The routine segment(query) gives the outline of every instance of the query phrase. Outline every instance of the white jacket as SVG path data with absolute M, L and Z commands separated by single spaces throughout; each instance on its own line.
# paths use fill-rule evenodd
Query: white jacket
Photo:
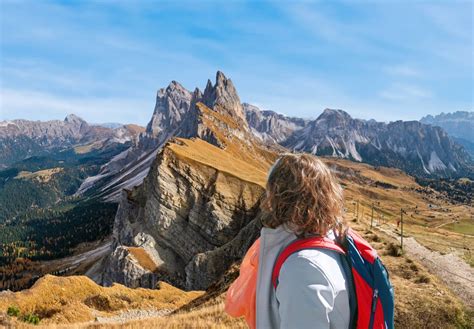
M 292 241 L 297 238 L 294 234 L 286 230 L 282 225 L 275 229 L 262 228 L 261 232 L 256 304 L 256 321 L 257 329 L 279 329 L 320 328 L 343 329 L 349 328 L 350 312 L 348 289 L 348 285 L 339 254 L 333 251 L 308 249 L 294 253 L 285 261 L 281 269 L 277 289 L 273 288 L 271 280 L 273 266 L 279 253 Z M 332 232 L 328 237 L 334 239 Z

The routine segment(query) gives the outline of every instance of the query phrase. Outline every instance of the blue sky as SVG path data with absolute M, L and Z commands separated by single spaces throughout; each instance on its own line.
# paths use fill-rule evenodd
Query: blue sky
M 171 80 L 177 80 L 190 90 L 197 86 L 203 89 L 208 78 L 214 79 L 216 70 L 221 70 L 234 81 L 242 101 L 288 115 L 315 118 L 326 108 L 342 108 L 355 117 L 385 121 L 419 119 L 422 115 L 459 110 L 473 110 L 474 79 L 473 72 L 473 1 L 465 1 L 183 1 L 19 1 L 1 0 L 0 5 L 1 48 L 0 59 L 0 119 L 22 118 L 39 120 L 61 119 L 68 113 L 75 113 L 92 122 L 129 122 L 146 124 L 152 114 L 157 89 L 167 86 Z

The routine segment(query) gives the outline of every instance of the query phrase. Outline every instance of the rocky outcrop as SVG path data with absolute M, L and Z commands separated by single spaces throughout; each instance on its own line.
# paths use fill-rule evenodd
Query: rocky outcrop
M 265 142 L 270 143 L 280 143 L 284 141 L 293 133 L 303 128 L 308 124 L 309 120 L 300 118 L 284 116 L 275 112 L 266 110 L 264 111 L 253 105 L 247 103 L 243 103 L 243 107 L 248 125 L 250 126 L 254 134 Z
M 234 86 L 231 79 L 226 78 L 222 72 L 218 71 L 216 74 L 216 81 L 214 85 L 208 80 L 203 96 L 202 101 L 209 108 L 221 107 L 225 109 L 226 114 L 239 119 L 245 122 L 245 116 L 240 99 Z
M 227 171 L 199 161 L 197 156 L 182 153 L 172 148 L 178 141 L 168 143 L 157 157 L 147 177 L 142 185 L 127 193 L 120 203 L 114 226 L 114 250 L 104 263 L 104 272 L 100 280 L 101 284 L 109 285 L 113 282 L 150 287 L 158 280 L 165 280 L 179 287 L 190 289 L 204 289 L 234 261 L 242 255 L 256 234 L 245 234 L 243 228 L 254 226 L 259 210 L 259 200 L 264 190 L 262 186 L 241 177 L 231 169 Z M 139 262 L 124 251 L 127 246 L 137 246 L 143 248 L 158 267 L 155 272 L 147 271 L 139 265 Z M 226 152 L 219 149 L 213 152 Z M 229 257 L 222 257 L 223 252 Z M 204 151 L 198 149 L 191 152 Z
M 192 94 L 174 80 L 169 86 L 158 91 L 154 113 L 148 125 L 145 133 L 141 134 L 136 144 L 104 165 L 100 173 L 86 182 L 88 191 L 99 191 L 108 201 L 118 201 L 121 188 L 131 188 L 140 184 L 148 172 L 155 155 L 160 151 L 165 143 L 172 137 L 179 137 L 190 138 L 197 137 L 223 148 L 224 138 L 235 139 L 249 146 L 254 138 L 245 119 L 239 97 L 231 80 L 226 78 L 222 72 L 217 72 L 214 86 L 209 80 L 203 94 L 197 87 Z M 223 118 L 228 118 L 228 120 L 219 120 Z M 82 188 L 79 192 L 86 190 Z
M 399 168 L 411 174 L 419 176 L 460 176 L 472 173 L 472 163 L 469 156 L 463 148 L 452 140 L 443 129 L 423 124 L 417 121 L 398 121 L 389 123 L 377 122 L 373 120 L 368 121 L 351 118 L 349 114 L 341 110 L 326 109 L 317 119 L 311 122 L 304 128 L 295 132 L 286 140 L 282 142 L 283 146 L 299 151 L 309 152 L 314 154 L 346 158 L 356 161 L 385 166 Z
M 153 145 L 145 145 L 148 147 L 161 144 L 175 134 L 184 117 L 190 108 L 192 98 L 192 94 L 176 81 L 172 81 L 167 88 L 160 89 L 157 94 L 155 108 L 151 119 L 146 128 L 146 134 L 142 138 L 141 143 L 150 143 Z
M 238 97 L 231 82 L 218 72 L 215 86 L 209 85 L 203 95 L 197 90 L 193 93 L 190 102 L 193 106 L 185 115 L 176 131 L 176 135 L 187 138 L 172 138 L 159 150 L 142 184 L 123 193 L 115 220 L 113 252 L 88 274 L 102 284 L 109 285 L 114 282 L 151 287 L 159 280 L 164 280 L 184 289 L 205 289 L 235 261 L 241 258 L 258 233 L 260 199 L 264 191 L 266 172 L 276 156 L 278 148 L 263 145 L 261 141 L 253 135 L 238 111 L 235 101 Z M 155 269 L 146 268 L 137 255 L 125 252 L 131 248 L 140 248 L 153 263 Z

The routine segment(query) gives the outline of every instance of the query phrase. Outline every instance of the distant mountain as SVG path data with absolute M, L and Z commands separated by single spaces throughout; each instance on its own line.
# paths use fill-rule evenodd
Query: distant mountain
M 78 147 L 78 152 L 83 152 L 89 148 L 104 148 L 114 144 L 119 144 L 132 143 L 138 136 L 142 128 L 135 125 L 127 125 L 112 129 L 90 124 L 74 114 L 70 114 L 62 121 L 58 120 L 46 121 L 13 120 L 9 121 L 0 121 L 0 169 L 5 168 L 14 163 L 33 156 L 37 156 L 49 154 L 61 150 L 73 147 Z
M 123 124 L 119 123 L 112 122 L 108 122 L 106 123 L 99 123 L 95 124 L 95 125 L 103 127 L 112 129 L 119 128 L 123 126 Z
M 434 126 L 438 126 L 442 128 L 469 152 L 472 158 L 474 159 L 474 112 L 461 111 L 450 113 L 442 113 L 435 116 L 429 115 L 422 118 L 420 122 Z
M 242 103 L 246 118 L 246 119 L 254 134 L 266 142 L 274 142 L 279 143 L 285 140 L 294 132 L 303 128 L 308 124 L 310 120 L 294 117 L 288 117 L 272 111 L 266 110 L 261 110 L 256 106 L 246 103 Z
M 312 121 L 304 128 L 295 132 L 280 144 L 293 150 L 309 152 L 314 154 L 339 157 L 372 164 L 399 168 L 415 176 L 455 176 L 468 174 L 472 175 L 472 162 L 466 151 L 452 139 L 448 135 L 443 129 L 423 124 L 417 121 L 397 121 L 386 124 L 381 122 L 354 119 L 347 113 L 341 110 L 326 109 L 316 120 Z

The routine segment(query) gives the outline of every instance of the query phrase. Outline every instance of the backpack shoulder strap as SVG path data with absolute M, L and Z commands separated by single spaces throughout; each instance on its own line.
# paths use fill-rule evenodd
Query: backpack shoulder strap
M 335 251 L 341 254 L 345 255 L 345 251 L 333 241 L 331 239 L 324 237 L 319 237 L 315 236 L 302 239 L 297 239 L 290 243 L 278 256 L 273 269 L 272 278 L 272 283 L 275 290 L 278 284 L 278 279 L 281 268 L 288 257 L 294 253 L 301 250 L 310 249 L 326 249 Z

